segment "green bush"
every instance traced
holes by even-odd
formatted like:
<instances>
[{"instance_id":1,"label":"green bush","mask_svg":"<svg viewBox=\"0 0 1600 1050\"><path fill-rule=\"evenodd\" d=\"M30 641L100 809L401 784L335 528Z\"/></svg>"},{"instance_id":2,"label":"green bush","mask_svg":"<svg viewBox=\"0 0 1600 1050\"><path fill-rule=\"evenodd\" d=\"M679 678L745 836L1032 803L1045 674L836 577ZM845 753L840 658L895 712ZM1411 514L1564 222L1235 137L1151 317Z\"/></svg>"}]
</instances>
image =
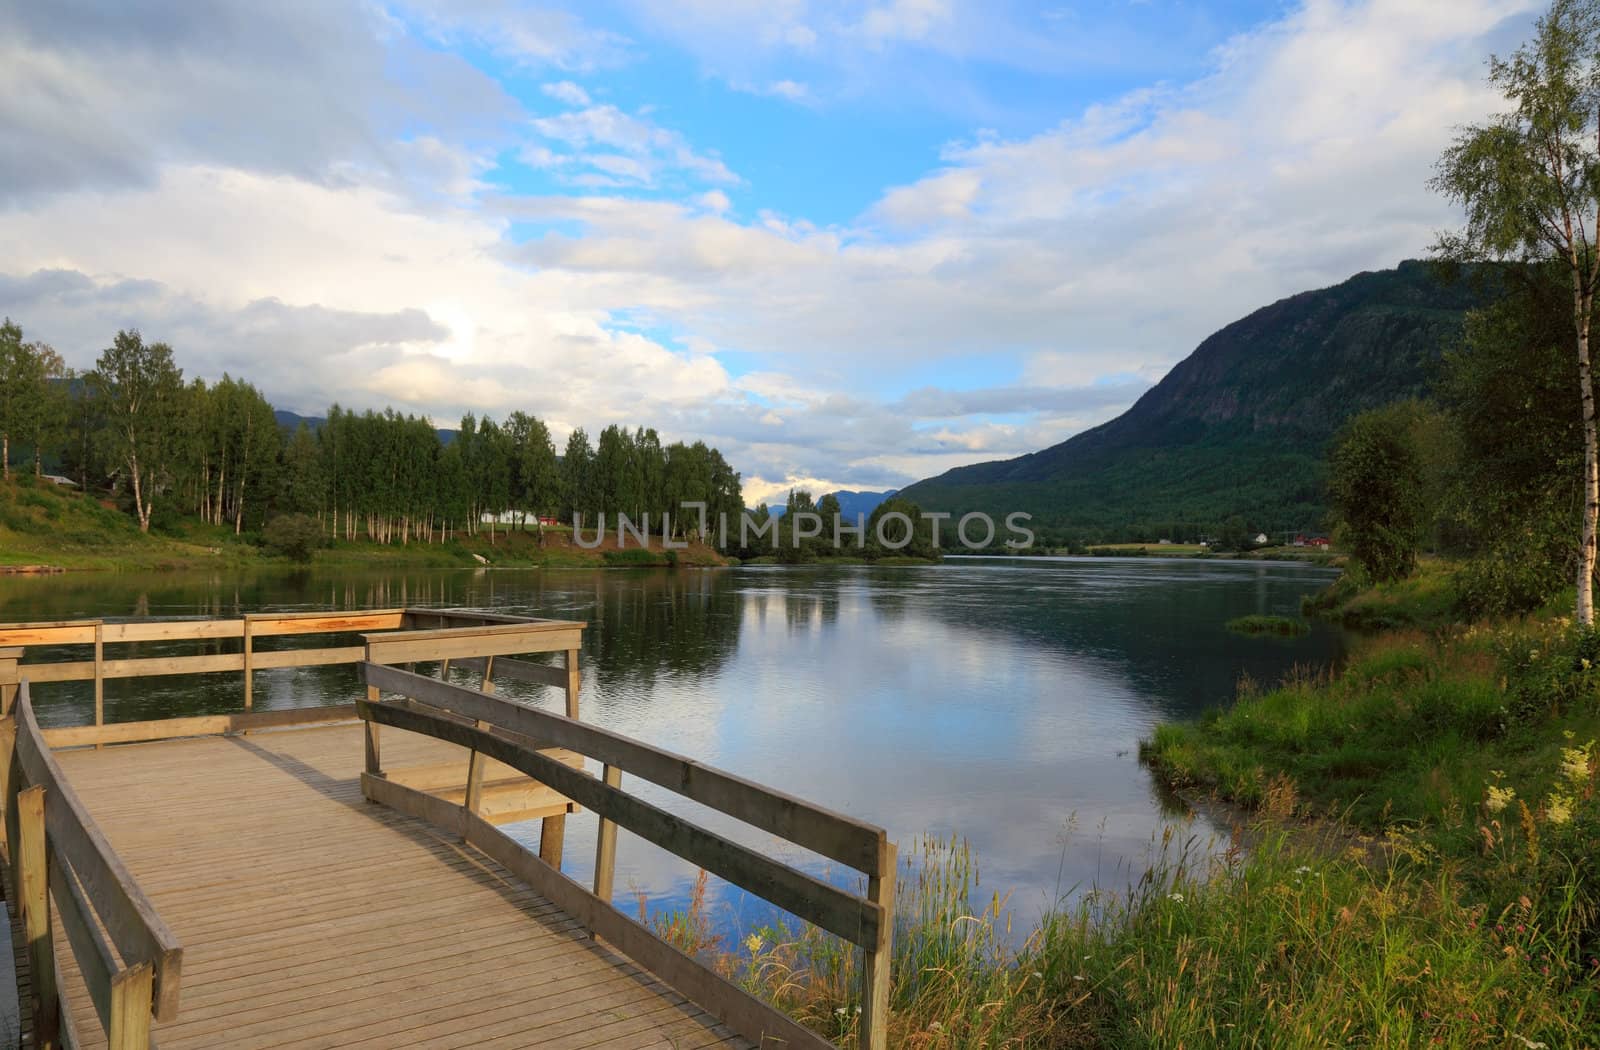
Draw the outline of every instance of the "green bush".
<instances>
[{"instance_id":1,"label":"green bush","mask_svg":"<svg viewBox=\"0 0 1600 1050\"><path fill-rule=\"evenodd\" d=\"M262 544L268 552L303 563L311 562L314 551L328 545L322 527L314 518L303 514L292 514L275 517L267 524L262 534Z\"/></svg>"},{"instance_id":2,"label":"green bush","mask_svg":"<svg viewBox=\"0 0 1600 1050\"><path fill-rule=\"evenodd\" d=\"M655 551L641 548L609 550L602 553L603 563L608 566L631 567L673 566L677 564L676 551Z\"/></svg>"},{"instance_id":3,"label":"green bush","mask_svg":"<svg viewBox=\"0 0 1600 1050\"><path fill-rule=\"evenodd\" d=\"M1225 625L1227 629L1236 633L1251 635L1262 635L1299 636L1309 632L1309 626L1303 621L1280 616L1266 615L1249 615L1228 620Z\"/></svg>"},{"instance_id":4,"label":"green bush","mask_svg":"<svg viewBox=\"0 0 1600 1050\"><path fill-rule=\"evenodd\" d=\"M1500 673L1506 684L1507 708L1516 720L1527 720L1593 707L1600 696L1600 629L1573 627L1539 638L1521 634L1510 634L1496 645Z\"/></svg>"}]
</instances>

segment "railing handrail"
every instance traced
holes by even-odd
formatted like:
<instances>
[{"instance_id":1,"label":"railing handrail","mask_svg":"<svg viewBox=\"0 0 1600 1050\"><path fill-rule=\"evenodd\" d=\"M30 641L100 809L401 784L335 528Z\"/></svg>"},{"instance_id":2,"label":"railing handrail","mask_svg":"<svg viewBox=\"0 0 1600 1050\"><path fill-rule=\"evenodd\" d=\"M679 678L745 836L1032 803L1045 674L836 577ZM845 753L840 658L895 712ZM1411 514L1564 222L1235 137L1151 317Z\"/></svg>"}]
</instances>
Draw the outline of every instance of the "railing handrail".
<instances>
[{"instance_id":1,"label":"railing handrail","mask_svg":"<svg viewBox=\"0 0 1600 1050\"><path fill-rule=\"evenodd\" d=\"M150 967L153 975L151 1013L162 1021L176 1016L181 986L182 946L85 808L45 742L33 711L28 680L22 679L15 707L15 760L30 788L44 788L44 830L50 853L70 870L72 878L58 881L58 888L82 884L82 898L92 906L94 915L104 927L121 960L121 973L142 964ZM8 806L16 801L18 784L8 786Z\"/></svg>"},{"instance_id":2,"label":"railing handrail","mask_svg":"<svg viewBox=\"0 0 1600 1050\"><path fill-rule=\"evenodd\" d=\"M875 945L885 909L880 905L738 843L543 754L527 743L445 716L446 708L427 709L424 704L403 708L363 700L356 705L363 719L452 742L515 768L604 818L817 926L862 947ZM404 693L407 679L428 679L367 663L368 684ZM487 697L481 713L458 712L488 722L482 715L504 713L517 706ZM493 722L494 727L522 732L509 726ZM464 694L473 691L451 686Z\"/></svg>"},{"instance_id":3,"label":"railing handrail","mask_svg":"<svg viewBox=\"0 0 1600 1050\"><path fill-rule=\"evenodd\" d=\"M610 901L618 826L863 949L859 1045L865 1050L885 1050L897 851L884 830L631 738L487 693L489 672L505 676L504 659L482 661L486 690L476 690L369 660L361 664L369 698L356 706L367 727L367 770L362 779L365 796L462 836L645 966L679 986L737 1030L764 1046L769 1036L794 1047L832 1047L828 1042L742 991L619 912ZM487 823L479 814L473 785L486 760L498 761L543 784L599 816L593 893L580 887L551 863ZM621 790L626 772L867 873L866 895L851 893ZM382 768L378 729L384 725L457 744L471 753L465 801L453 803L388 779ZM602 776L566 764L545 749L562 749L602 761ZM402 699L384 700L385 690Z\"/></svg>"},{"instance_id":4,"label":"railing handrail","mask_svg":"<svg viewBox=\"0 0 1600 1050\"><path fill-rule=\"evenodd\" d=\"M455 656L577 649L585 621L522 617L460 609L391 608L335 611L257 612L222 618L201 617L109 618L0 625L0 674L27 675L34 684L82 681L94 683L94 716L91 723L45 730L45 740L54 747L143 742L183 735L203 735L356 718L353 704L258 713L253 707L254 672L295 667L355 665L368 657L370 641L381 640L407 660L448 659ZM104 710L105 681L152 676L243 672L243 714L184 716L107 724ZM107 646L211 641L243 640L236 651L153 656L107 655ZM262 649L256 646L262 638L359 635L363 644ZM93 658L19 662L29 648L92 647ZM576 691L576 677L551 669L544 681ZM530 635L538 637L538 645L521 646Z\"/></svg>"},{"instance_id":5,"label":"railing handrail","mask_svg":"<svg viewBox=\"0 0 1600 1050\"><path fill-rule=\"evenodd\" d=\"M871 876L883 875L883 849L888 837L883 828L636 739L582 721L388 665L363 662L362 673L368 686L406 695L421 702L469 716L554 747L566 748L638 777ZM518 677L518 661L495 659L496 677Z\"/></svg>"}]
</instances>

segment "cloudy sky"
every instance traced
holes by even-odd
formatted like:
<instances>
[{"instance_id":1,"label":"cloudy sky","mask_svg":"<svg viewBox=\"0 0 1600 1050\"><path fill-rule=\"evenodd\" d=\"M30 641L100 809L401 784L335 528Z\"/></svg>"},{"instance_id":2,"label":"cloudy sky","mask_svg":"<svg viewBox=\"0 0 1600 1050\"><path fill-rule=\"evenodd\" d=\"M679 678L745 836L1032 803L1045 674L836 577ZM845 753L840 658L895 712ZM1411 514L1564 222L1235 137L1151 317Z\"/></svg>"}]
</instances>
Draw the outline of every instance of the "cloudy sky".
<instances>
[{"instance_id":1,"label":"cloudy sky","mask_svg":"<svg viewBox=\"0 0 1600 1050\"><path fill-rule=\"evenodd\" d=\"M85 368L120 326L172 343L188 376L244 375L281 407L319 415L329 403L424 412L448 426L463 412L540 414L558 434L624 421L719 445L743 474L751 503L801 483L817 489L894 487L960 464L1032 452L1117 413L1212 330L1274 299L1420 254L1452 216L1424 185L1451 128L1491 112L1482 63L1525 37L1535 10L1524 0L596 0L218 0L0 0L0 310Z\"/></svg>"}]
</instances>

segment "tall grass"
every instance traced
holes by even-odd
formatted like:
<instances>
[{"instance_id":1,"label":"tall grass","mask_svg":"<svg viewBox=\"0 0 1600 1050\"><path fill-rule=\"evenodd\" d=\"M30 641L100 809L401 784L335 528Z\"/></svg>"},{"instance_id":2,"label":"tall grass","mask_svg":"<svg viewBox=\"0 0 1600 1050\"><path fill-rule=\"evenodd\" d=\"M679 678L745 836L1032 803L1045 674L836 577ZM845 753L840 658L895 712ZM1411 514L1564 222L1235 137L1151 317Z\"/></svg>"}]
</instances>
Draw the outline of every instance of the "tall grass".
<instances>
[{"instance_id":1,"label":"tall grass","mask_svg":"<svg viewBox=\"0 0 1600 1050\"><path fill-rule=\"evenodd\" d=\"M1019 945L1003 897L978 895L974 857L960 840L923 839L902 874L893 968L891 1046L911 1048L1130 1048L1419 1046L1456 1048L1597 1045L1597 971L1584 965L1552 966L1563 917L1528 901L1500 914L1470 900L1451 867L1414 842L1394 842L1381 849L1354 847L1344 833L1313 844L1278 830L1259 829L1251 848L1212 849L1194 840L1171 840L1131 890L1094 892L1048 915ZM754 931L733 947L697 942L724 975L846 1048L857 1046L858 957L838 940L811 927L775 924ZM679 915L655 920L659 931L707 929L703 919Z\"/></svg>"},{"instance_id":2,"label":"tall grass","mask_svg":"<svg viewBox=\"0 0 1600 1050\"><path fill-rule=\"evenodd\" d=\"M907 850L897 897L890 1042L902 1047L1313 1048L1331 1047L1600 1048L1600 743L1600 638L1549 620L1487 627L1394 631L1371 640L1338 673L1301 669L1271 690L1245 683L1236 704L1193 725L1160 727L1143 751L1156 774L1178 787L1212 792L1239 808L1232 841L1218 844L1170 835L1131 889L1099 888L1063 903L1025 936L1016 937L1005 898L981 891L976 860L962 840L924 839ZM729 977L846 1047L855 1046L859 979L857 954L814 928L775 923L734 944L700 946Z\"/></svg>"}]
</instances>

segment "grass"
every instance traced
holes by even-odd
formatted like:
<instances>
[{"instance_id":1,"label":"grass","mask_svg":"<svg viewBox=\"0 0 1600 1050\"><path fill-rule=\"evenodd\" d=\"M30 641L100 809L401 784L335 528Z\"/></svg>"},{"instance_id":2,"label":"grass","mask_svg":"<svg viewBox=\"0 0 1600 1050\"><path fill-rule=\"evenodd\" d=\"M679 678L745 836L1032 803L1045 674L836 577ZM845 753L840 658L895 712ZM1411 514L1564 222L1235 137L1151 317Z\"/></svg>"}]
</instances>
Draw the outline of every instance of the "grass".
<instances>
[{"instance_id":1,"label":"grass","mask_svg":"<svg viewBox=\"0 0 1600 1050\"><path fill-rule=\"evenodd\" d=\"M1048 916L1018 945L1004 898L980 893L975 860L961 841L923 839L899 873L889 1045L908 1048L1028 1047L1097 1048L1440 1046L1451 1048L1590 1045L1597 1036L1596 968L1561 952L1571 920L1519 903L1499 912L1472 898L1448 867L1433 863L1420 847L1381 850L1339 839L1309 844L1281 831L1265 831L1249 849L1167 838L1158 861L1129 892L1094 892ZM857 1046L858 958L837 939L806 926L768 925L727 946L717 941L704 917L704 877L688 910L652 920L658 934L709 960L726 977L846 1048Z\"/></svg>"},{"instance_id":2,"label":"grass","mask_svg":"<svg viewBox=\"0 0 1600 1050\"><path fill-rule=\"evenodd\" d=\"M1018 943L1004 898L980 892L976 861L961 841L926 840L912 847L898 881L891 1046L916 1048L1021 1047L1069 1048L1338 1047L1556 1048L1600 1046L1600 744L1600 637L1549 614L1513 623L1394 628L1366 638L1339 671L1302 669L1269 689L1245 681L1234 704L1194 724L1160 726L1141 750L1153 773L1184 793L1213 795L1236 820L1231 840L1217 844L1171 835L1131 891L1093 890L1048 915ZM656 920L734 980L847 1048L854 1046L859 977L856 956L814 928L779 924L756 930L736 944L717 943L704 920ZM1346 603L1428 619L1448 581L1436 570L1407 585L1344 595Z\"/></svg>"},{"instance_id":3,"label":"grass","mask_svg":"<svg viewBox=\"0 0 1600 1050\"><path fill-rule=\"evenodd\" d=\"M209 524L192 517L167 517L149 534L141 534L134 519L107 502L24 475L0 484L0 565L48 565L77 570L169 569L289 565L289 560L264 553L250 535L236 536L231 526ZM718 552L700 543L674 551L662 551L658 537L652 549L618 550L613 536L598 549L585 549L574 543L570 528L547 528L542 546L535 531L517 530L458 537L444 543L379 544L362 539L338 540L315 552L315 564L338 566L468 567L486 563L497 567L706 566L727 564Z\"/></svg>"},{"instance_id":4,"label":"grass","mask_svg":"<svg viewBox=\"0 0 1600 1050\"><path fill-rule=\"evenodd\" d=\"M1363 630L1387 630L1410 627L1440 627L1456 622L1457 592L1454 583L1455 564L1443 559L1427 558L1421 561L1416 572L1405 580L1373 585L1349 569L1328 589L1303 601L1302 610L1306 615L1317 616L1337 622L1348 628Z\"/></svg>"},{"instance_id":5,"label":"grass","mask_svg":"<svg viewBox=\"0 0 1600 1050\"><path fill-rule=\"evenodd\" d=\"M1225 625L1228 630L1247 635L1276 635L1290 637L1303 635L1309 632L1309 625L1302 620L1279 616L1258 614L1234 618L1228 621Z\"/></svg>"}]
</instances>

